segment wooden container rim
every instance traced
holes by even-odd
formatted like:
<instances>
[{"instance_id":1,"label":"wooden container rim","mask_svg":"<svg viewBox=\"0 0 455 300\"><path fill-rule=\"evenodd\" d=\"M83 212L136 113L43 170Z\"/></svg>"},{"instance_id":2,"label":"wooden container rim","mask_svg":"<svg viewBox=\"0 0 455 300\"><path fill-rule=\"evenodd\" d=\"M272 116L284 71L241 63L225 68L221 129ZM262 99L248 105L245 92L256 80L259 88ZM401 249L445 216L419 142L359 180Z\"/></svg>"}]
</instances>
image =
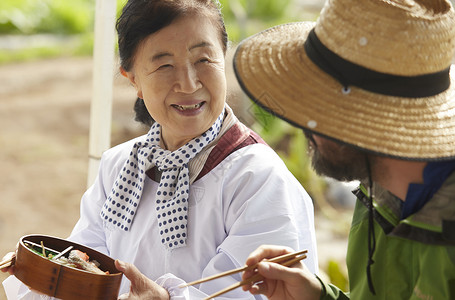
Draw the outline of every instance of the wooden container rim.
<instances>
[{"instance_id":1,"label":"wooden container rim","mask_svg":"<svg viewBox=\"0 0 455 300\"><path fill-rule=\"evenodd\" d=\"M82 269L74 268L63 265L59 263L46 258L35 253L28 247L24 244L24 239L28 237L42 237L59 240L73 244L77 247L89 248L90 249L100 254L101 255L106 256L108 256L96 250L86 246L77 243L72 241L49 235L37 234L27 234L29 235L22 236L19 241L22 247L36 255L42 259L44 259L52 263L62 267L67 268L92 275L103 276L117 276L122 273L119 271L116 273L102 274L98 274L88 271ZM73 250L78 250L74 248ZM31 242L33 241L28 241ZM59 250L62 251L64 250Z\"/></svg>"}]
</instances>

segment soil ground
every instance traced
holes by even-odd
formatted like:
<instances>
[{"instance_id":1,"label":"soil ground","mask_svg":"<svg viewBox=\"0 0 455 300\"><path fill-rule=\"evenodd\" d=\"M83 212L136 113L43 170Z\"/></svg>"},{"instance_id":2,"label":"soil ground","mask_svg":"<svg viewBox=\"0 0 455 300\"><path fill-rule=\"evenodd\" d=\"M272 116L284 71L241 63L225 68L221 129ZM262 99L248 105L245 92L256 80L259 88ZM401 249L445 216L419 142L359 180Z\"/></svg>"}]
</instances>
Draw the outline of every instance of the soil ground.
<instances>
[{"instance_id":1,"label":"soil ground","mask_svg":"<svg viewBox=\"0 0 455 300\"><path fill-rule=\"evenodd\" d=\"M79 205L80 199L86 188L88 160L88 146L90 107L92 88L92 58L59 58L55 59L0 66L0 258L8 252L14 250L17 242L22 235L36 233L64 237L68 236L79 215ZM145 132L145 129L133 121L134 116L132 108L136 93L121 75L115 74L112 133L112 146ZM321 268L330 260L335 260L343 264L346 247L345 231L334 230L334 223L321 215L316 214L316 222L319 253ZM2 288L0 288L0 300L6 299ZM0 273L0 281L6 278L6 274Z\"/></svg>"}]
</instances>

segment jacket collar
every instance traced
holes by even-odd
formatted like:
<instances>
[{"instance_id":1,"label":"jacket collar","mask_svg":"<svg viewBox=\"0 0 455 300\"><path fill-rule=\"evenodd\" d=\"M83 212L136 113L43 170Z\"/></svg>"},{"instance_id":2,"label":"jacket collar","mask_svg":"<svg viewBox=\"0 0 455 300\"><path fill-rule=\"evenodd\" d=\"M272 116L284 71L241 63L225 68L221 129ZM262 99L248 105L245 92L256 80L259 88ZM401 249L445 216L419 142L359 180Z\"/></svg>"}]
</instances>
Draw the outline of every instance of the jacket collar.
<instances>
[{"instance_id":1,"label":"jacket collar","mask_svg":"<svg viewBox=\"0 0 455 300\"><path fill-rule=\"evenodd\" d=\"M374 184L373 193L374 216L376 221L383 229L386 234L431 244L448 245L455 245L455 172L447 178L438 191L434 193L433 197L418 211L405 219L400 220L402 205L402 201L386 190L377 184ZM366 189L361 185L354 193L361 202L367 204L367 196Z\"/></svg>"}]
</instances>

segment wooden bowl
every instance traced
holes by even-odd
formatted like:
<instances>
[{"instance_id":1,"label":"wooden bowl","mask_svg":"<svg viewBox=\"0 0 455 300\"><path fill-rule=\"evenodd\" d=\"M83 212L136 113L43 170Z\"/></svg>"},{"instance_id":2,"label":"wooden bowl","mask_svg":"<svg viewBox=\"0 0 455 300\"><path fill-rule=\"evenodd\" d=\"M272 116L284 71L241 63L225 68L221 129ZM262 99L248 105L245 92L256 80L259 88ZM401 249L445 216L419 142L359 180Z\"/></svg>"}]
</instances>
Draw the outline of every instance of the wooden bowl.
<instances>
[{"instance_id":1,"label":"wooden bowl","mask_svg":"<svg viewBox=\"0 0 455 300\"><path fill-rule=\"evenodd\" d=\"M15 264L15 276L32 289L50 296L62 299L73 299L77 300L84 299L117 299L121 283L122 275L115 267L113 259L103 254L88 247L62 239L55 237L43 235L28 235L20 238ZM61 252L71 246L73 246L73 250L79 250L86 253L91 259L99 262L101 271L109 271L109 274L97 274L86 271L65 266L37 254L27 247L24 243L27 241L40 245L42 241L45 247Z\"/></svg>"}]
</instances>

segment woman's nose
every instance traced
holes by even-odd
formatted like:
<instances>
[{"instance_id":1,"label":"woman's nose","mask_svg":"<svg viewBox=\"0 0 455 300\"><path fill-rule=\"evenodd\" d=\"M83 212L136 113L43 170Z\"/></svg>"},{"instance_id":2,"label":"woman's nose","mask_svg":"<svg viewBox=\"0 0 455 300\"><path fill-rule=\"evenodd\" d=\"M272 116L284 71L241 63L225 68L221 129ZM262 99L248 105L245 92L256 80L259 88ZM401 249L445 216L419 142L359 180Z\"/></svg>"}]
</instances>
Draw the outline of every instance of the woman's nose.
<instances>
[{"instance_id":1,"label":"woman's nose","mask_svg":"<svg viewBox=\"0 0 455 300\"><path fill-rule=\"evenodd\" d=\"M202 83L200 81L195 67L190 65L179 69L176 74L175 91L177 92L190 94L193 93L202 87Z\"/></svg>"}]
</instances>

